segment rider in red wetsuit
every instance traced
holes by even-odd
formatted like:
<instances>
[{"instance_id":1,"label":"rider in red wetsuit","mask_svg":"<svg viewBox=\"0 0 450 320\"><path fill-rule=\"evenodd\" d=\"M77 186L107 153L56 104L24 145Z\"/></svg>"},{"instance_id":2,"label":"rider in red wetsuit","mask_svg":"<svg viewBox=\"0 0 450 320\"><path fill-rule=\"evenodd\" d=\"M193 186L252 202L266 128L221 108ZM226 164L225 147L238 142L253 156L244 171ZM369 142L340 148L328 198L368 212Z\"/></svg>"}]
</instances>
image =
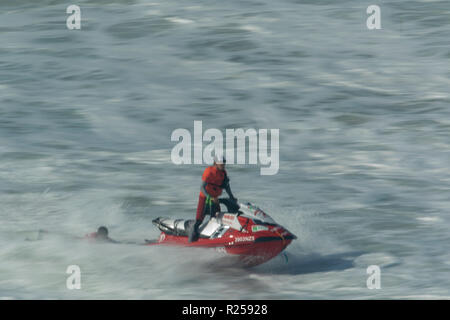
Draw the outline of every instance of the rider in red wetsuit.
<instances>
[{"instance_id":1,"label":"rider in red wetsuit","mask_svg":"<svg viewBox=\"0 0 450 320\"><path fill-rule=\"evenodd\" d=\"M206 212L214 216L220 209L218 197L222 194L222 190L225 189L232 201L237 202L237 200L233 195L230 188L229 181L225 167L226 161L224 157L216 156L214 159L214 163L211 167L206 168L202 176L202 183L200 191L196 216L196 221L189 236L189 242L196 241L198 238L198 228L203 221ZM207 201L208 199L212 201Z\"/></svg>"},{"instance_id":2,"label":"rider in red wetsuit","mask_svg":"<svg viewBox=\"0 0 450 320\"><path fill-rule=\"evenodd\" d=\"M108 237L108 230L106 227L102 226L98 228L97 232L94 232L86 235L85 238L91 241L96 241L107 242L116 243L118 242Z\"/></svg>"}]
</instances>

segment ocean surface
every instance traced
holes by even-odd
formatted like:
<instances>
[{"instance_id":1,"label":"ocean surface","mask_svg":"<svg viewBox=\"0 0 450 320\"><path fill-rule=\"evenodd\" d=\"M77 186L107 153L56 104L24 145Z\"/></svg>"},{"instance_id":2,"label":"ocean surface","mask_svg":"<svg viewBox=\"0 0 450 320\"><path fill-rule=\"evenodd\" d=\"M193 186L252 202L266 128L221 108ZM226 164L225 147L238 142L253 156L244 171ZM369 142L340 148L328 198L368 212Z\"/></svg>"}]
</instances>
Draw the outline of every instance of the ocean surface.
<instances>
[{"instance_id":1,"label":"ocean surface","mask_svg":"<svg viewBox=\"0 0 450 320\"><path fill-rule=\"evenodd\" d=\"M81 30L69 30L66 25L68 1L0 0L0 242L0 299L450 299L450 1L339 1L282 0L220 1L80 0L75 3L81 7ZM282 255L259 267L244 269L219 263L216 254L207 250L151 247L132 244L159 237L159 232L150 221L159 216L194 218L203 165L175 165L171 160L172 132L181 127L193 132L194 121L203 121L203 129L216 128L224 132L228 128L279 129L279 172L274 175L260 175L260 165L229 164L227 168L233 192L239 200L253 202L298 236ZM126 244L92 244L79 239L102 224L109 228L111 237ZM368 30L366 8L374 3L381 7L381 30ZM81 272L81 289L69 290L66 285L69 265L78 265ZM380 289L368 289L368 266L380 267ZM42 238L37 235L40 229L48 231Z\"/></svg>"}]
</instances>

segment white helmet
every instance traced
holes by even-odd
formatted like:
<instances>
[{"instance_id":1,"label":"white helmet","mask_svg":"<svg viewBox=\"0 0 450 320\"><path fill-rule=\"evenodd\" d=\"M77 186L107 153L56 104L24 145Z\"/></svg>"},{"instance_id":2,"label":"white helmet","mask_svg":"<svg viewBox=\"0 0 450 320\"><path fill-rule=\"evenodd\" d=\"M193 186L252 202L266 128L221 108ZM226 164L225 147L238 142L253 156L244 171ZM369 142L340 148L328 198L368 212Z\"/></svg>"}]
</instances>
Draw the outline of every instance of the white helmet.
<instances>
[{"instance_id":1,"label":"white helmet","mask_svg":"<svg viewBox=\"0 0 450 320\"><path fill-rule=\"evenodd\" d=\"M226 160L224 156L219 155L215 155L214 158L214 162L218 164L225 164L226 162Z\"/></svg>"}]
</instances>

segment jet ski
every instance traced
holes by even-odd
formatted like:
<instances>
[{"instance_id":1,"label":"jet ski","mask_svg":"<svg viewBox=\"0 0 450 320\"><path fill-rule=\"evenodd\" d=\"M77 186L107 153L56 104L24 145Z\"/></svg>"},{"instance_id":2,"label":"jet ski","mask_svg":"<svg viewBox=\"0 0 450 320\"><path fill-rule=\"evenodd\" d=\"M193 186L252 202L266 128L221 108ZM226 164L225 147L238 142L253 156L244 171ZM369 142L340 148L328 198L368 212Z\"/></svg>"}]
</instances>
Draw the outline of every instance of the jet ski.
<instances>
[{"instance_id":1,"label":"jet ski","mask_svg":"<svg viewBox=\"0 0 450 320\"><path fill-rule=\"evenodd\" d=\"M227 208L199 226L199 239L194 242L188 242L188 235L196 220L188 220L159 217L153 220L153 224L161 230L160 239L148 243L148 245L164 245L190 247L214 248L218 251L236 256L246 266L255 266L263 263L275 257L280 253L297 237L272 219L267 213L251 203L237 203L227 199L219 199L220 205Z\"/></svg>"}]
</instances>

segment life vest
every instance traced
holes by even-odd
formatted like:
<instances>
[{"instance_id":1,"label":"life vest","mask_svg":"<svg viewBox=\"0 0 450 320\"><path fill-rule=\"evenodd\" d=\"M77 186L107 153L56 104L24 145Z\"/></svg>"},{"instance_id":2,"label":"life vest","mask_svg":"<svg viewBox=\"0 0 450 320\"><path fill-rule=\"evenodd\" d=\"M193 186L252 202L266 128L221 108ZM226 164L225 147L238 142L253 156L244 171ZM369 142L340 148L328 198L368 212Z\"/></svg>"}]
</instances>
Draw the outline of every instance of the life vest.
<instances>
[{"instance_id":1,"label":"life vest","mask_svg":"<svg viewBox=\"0 0 450 320\"><path fill-rule=\"evenodd\" d=\"M222 194L222 190L224 186L224 180L226 180L227 175L225 170L222 170L224 171L218 169L214 166L211 166L206 168L202 176L202 180L206 182L207 184L205 188L208 194L209 194L213 197L217 197L221 195Z\"/></svg>"}]
</instances>

